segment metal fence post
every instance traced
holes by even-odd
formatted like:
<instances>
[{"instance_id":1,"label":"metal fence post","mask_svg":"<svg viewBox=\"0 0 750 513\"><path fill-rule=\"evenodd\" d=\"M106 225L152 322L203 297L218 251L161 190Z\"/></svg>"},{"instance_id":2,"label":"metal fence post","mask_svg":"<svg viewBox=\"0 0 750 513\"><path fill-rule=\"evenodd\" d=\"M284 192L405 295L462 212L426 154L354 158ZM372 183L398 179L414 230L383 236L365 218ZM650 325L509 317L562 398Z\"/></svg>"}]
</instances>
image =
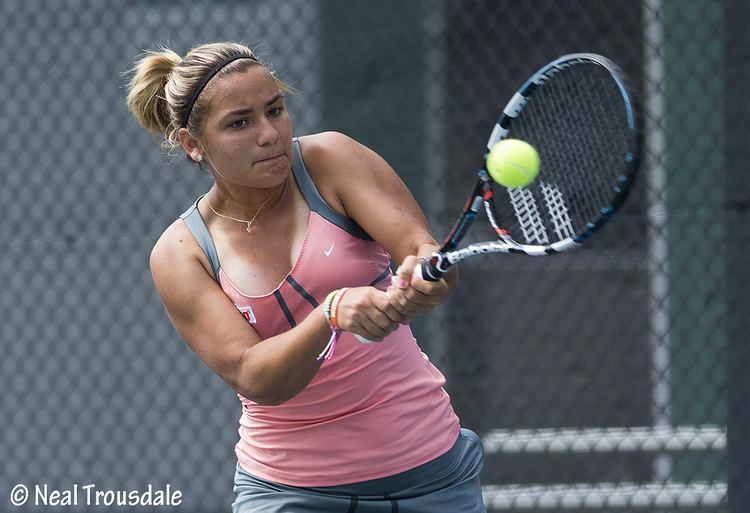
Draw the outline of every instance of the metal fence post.
<instances>
[{"instance_id":1,"label":"metal fence post","mask_svg":"<svg viewBox=\"0 0 750 513\"><path fill-rule=\"evenodd\" d=\"M725 182L727 206L726 214L727 318L728 432L728 445L727 449L729 513L744 513L750 503L750 482L747 477L750 470L750 382L750 352L748 348L748 306L750 302L750 274L747 263L750 246L750 216L748 210L750 202L750 177L748 170L750 147L747 142L747 135L750 131L750 101L747 94L747 84L750 80L750 33L747 29L747 21L750 17L750 4L745 0L724 0L724 15L725 129L726 177Z\"/></svg>"}]
</instances>

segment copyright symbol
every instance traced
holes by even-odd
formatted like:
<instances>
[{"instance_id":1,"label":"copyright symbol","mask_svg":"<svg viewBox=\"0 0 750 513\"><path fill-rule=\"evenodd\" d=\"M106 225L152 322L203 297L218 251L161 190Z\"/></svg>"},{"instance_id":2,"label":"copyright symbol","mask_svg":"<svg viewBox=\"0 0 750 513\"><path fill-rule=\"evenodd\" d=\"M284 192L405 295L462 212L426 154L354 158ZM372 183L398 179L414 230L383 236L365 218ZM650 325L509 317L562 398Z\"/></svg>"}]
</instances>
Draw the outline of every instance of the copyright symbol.
<instances>
[{"instance_id":1,"label":"copyright symbol","mask_svg":"<svg viewBox=\"0 0 750 513\"><path fill-rule=\"evenodd\" d=\"M11 503L15 506L20 506L25 504L28 499L29 494L28 489L25 485L21 484L17 484L11 491L10 499Z\"/></svg>"}]
</instances>

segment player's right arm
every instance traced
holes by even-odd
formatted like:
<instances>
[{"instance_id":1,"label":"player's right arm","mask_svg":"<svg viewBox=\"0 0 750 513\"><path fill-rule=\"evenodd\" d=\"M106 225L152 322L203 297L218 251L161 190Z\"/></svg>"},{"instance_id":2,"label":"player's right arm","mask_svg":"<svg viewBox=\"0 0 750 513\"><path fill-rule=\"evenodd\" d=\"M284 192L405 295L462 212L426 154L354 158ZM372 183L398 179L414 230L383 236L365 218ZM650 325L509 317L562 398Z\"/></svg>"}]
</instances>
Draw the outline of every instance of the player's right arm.
<instances>
[{"instance_id":1,"label":"player's right arm","mask_svg":"<svg viewBox=\"0 0 750 513\"><path fill-rule=\"evenodd\" d=\"M214 279L208 260L181 219L168 228L157 242L151 254L150 263L153 280L171 321L178 333L201 360L241 395L258 403L270 405L280 404L295 396L312 380L320 365L316 359L332 335L321 305L294 328L282 334L263 340L236 308ZM381 338L391 330L384 330L368 335ZM358 294L347 294L347 300L357 300ZM364 300L375 300L378 296L363 294L368 297Z\"/></svg>"}]
</instances>

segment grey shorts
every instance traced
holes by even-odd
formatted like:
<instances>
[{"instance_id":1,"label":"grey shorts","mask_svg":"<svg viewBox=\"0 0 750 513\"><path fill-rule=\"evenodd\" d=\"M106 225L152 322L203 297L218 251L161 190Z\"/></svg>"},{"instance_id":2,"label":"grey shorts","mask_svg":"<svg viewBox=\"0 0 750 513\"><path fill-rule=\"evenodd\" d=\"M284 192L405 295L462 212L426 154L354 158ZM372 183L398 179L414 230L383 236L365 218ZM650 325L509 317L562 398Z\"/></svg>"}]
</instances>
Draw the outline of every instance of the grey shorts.
<instances>
[{"instance_id":1,"label":"grey shorts","mask_svg":"<svg viewBox=\"0 0 750 513\"><path fill-rule=\"evenodd\" d=\"M233 513L472 513L486 513L483 503L479 476L483 463L483 449L479 436L467 429L462 429L459 437L454 445L448 452L425 464L400 474L384 478L341 486L308 488L296 487L269 482L250 475L238 465L234 483L235 502L231 505Z\"/></svg>"}]
</instances>

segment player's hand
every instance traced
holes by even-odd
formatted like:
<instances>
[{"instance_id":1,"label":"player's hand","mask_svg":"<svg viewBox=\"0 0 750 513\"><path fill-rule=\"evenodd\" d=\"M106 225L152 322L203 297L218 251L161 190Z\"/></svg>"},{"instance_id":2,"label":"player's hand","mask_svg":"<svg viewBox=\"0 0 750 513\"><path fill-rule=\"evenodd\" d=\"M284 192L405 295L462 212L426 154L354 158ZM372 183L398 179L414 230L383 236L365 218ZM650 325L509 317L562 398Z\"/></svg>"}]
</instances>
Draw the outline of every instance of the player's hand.
<instances>
[{"instance_id":1,"label":"player's hand","mask_svg":"<svg viewBox=\"0 0 750 513\"><path fill-rule=\"evenodd\" d=\"M408 317L424 313L445 301L452 291L450 284L443 278L435 282L427 281L417 277L413 273L416 266L420 265L421 261L417 256L408 256L404 260L393 277L391 285L388 289L387 294L393 307L402 315Z\"/></svg>"},{"instance_id":2,"label":"player's hand","mask_svg":"<svg viewBox=\"0 0 750 513\"><path fill-rule=\"evenodd\" d=\"M379 342L386 336L397 329L400 323L408 322L406 318L394 307L386 293L374 287L355 287L346 291L339 303L337 317L338 324L341 329L361 336L373 341Z\"/></svg>"}]
</instances>

